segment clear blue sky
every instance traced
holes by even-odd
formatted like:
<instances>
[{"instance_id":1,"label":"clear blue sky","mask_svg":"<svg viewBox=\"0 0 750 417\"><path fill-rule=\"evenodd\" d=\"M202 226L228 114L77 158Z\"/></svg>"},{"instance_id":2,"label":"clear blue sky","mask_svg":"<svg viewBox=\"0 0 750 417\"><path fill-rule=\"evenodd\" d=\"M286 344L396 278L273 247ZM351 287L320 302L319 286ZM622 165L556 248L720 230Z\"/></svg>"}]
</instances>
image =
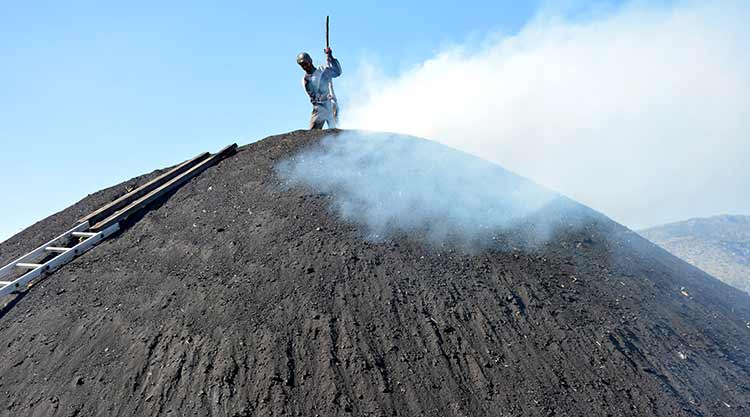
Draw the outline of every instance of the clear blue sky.
<instances>
[{"instance_id":1,"label":"clear blue sky","mask_svg":"<svg viewBox=\"0 0 750 417\"><path fill-rule=\"evenodd\" d=\"M426 59L443 45L494 31L515 32L534 14L539 2L497 1L466 2L440 1L415 3L398 1L358 2L138 2L52 1L48 2L7 2L0 6L0 83L0 143L3 155L0 176L5 201L0 206L0 241L89 194L127 179L184 160L204 150L213 151L235 140L242 145L269 135L306 127L310 110L300 84L301 72L294 60L298 51L309 50L319 61L322 57L325 14L331 15L331 45L346 71L366 56L376 56L388 74Z\"/></svg>"}]
</instances>

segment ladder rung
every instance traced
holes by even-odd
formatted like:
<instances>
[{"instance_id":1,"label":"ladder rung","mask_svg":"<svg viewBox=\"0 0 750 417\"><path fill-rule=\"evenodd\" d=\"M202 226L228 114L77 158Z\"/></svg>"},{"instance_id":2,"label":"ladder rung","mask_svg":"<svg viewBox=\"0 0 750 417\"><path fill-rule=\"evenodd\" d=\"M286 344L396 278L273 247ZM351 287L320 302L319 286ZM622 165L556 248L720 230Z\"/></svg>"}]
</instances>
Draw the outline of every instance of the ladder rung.
<instances>
[{"instance_id":1,"label":"ladder rung","mask_svg":"<svg viewBox=\"0 0 750 417\"><path fill-rule=\"evenodd\" d=\"M28 263L17 263L16 266L20 268L33 269L44 266L42 265L44 264Z\"/></svg>"},{"instance_id":2,"label":"ladder rung","mask_svg":"<svg viewBox=\"0 0 750 417\"><path fill-rule=\"evenodd\" d=\"M62 253L66 252L71 249L70 248L60 247L56 247L50 246L45 248L45 251L52 252L58 252Z\"/></svg>"},{"instance_id":3,"label":"ladder rung","mask_svg":"<svg viewBox=\"0 0 750 417\"><path fill-rule=\"evenodd\" d=\"M77 237L91 237L97 235L97 233L91 232L72 232L72 236Z\"/></svg>"}]
</instances>

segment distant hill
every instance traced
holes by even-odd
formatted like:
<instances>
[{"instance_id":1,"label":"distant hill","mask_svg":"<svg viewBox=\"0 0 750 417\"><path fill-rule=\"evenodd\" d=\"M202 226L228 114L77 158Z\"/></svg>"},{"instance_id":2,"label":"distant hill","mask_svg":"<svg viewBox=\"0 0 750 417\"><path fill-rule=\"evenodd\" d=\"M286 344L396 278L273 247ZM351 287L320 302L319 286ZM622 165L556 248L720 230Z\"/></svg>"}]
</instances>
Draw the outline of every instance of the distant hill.
<instances>
[{"instance_id":1,"label":"distant hill","mask_svg":"<svg viewBox=\"0 0 750 417\"><path fill-rule=\"evenodd\" d=\"M679 257L735 287L750 293L750 216L734 215L723 215L706 218L696 218L646 229L638 232L643 236L666 249L673 254Z\"/></svg>"}]
</instances>

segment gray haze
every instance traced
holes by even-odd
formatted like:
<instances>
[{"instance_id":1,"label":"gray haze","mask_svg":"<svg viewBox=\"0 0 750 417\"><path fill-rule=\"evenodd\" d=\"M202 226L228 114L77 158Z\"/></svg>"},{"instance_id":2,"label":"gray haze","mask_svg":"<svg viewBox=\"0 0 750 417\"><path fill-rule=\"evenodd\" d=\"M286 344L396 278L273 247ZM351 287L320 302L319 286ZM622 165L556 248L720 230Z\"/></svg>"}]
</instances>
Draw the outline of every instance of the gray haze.
<instances>
[{"instance_id":1,"label":"gray haze","mask_svg":"<svg viewBox=\"0 0 750 417\"><path fill-rule=\"evenodd\" d=\"M542 13L516 34L489 34L483 42L469 42L446 47L424 62L393 77L384 75L373 56L341 82L340 90L348 99L342 115L345 128L398 132L428 138L494 162L598 210L634 229L686 218L724 213L750 213L750 7L749 1L626 2L620 6L600 8L572 17L559 13Z\"/></svg>"},{"instance_id":2,"label":"gray haze","mask_svg":"<svg viewBox=\"0 0 750 417\"><path fill-rule=\"evenodd\" d=\"M567 200L554 193L488 162L448 147L416 138L378 133L348 132L323 139L320 145L296 155L278 165L277 173L292 185L304 185L318 192L331 194L333 198L333 209L346 220L363 226L372 239L386 238L393 233L405 232L426 238L433 243L443 243L447 239L472 246L500 231L550 206L562 207ZM536 220L530 241L544 240L551 231L551 223Z\"/></svg>"}]
</instances>

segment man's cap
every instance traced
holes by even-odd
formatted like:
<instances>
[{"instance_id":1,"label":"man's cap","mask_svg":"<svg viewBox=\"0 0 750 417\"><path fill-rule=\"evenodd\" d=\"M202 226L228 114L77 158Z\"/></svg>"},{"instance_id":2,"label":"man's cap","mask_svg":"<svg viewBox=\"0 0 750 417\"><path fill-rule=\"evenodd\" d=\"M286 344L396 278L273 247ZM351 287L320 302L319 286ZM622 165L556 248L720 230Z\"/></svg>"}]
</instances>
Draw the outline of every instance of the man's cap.
<instances>
[{"instance_id":1,"label":"man's cap","mask_svg":"<svg viewBox=\"0 0 750 417\"><path fill-rule=\"evenodd\" d=\"M297 62L300 66L301 65L305 62L310 63L312 63L312 59L310 55L306 52L302 52L297 55Z\"/></svg>"}]
</instances>

